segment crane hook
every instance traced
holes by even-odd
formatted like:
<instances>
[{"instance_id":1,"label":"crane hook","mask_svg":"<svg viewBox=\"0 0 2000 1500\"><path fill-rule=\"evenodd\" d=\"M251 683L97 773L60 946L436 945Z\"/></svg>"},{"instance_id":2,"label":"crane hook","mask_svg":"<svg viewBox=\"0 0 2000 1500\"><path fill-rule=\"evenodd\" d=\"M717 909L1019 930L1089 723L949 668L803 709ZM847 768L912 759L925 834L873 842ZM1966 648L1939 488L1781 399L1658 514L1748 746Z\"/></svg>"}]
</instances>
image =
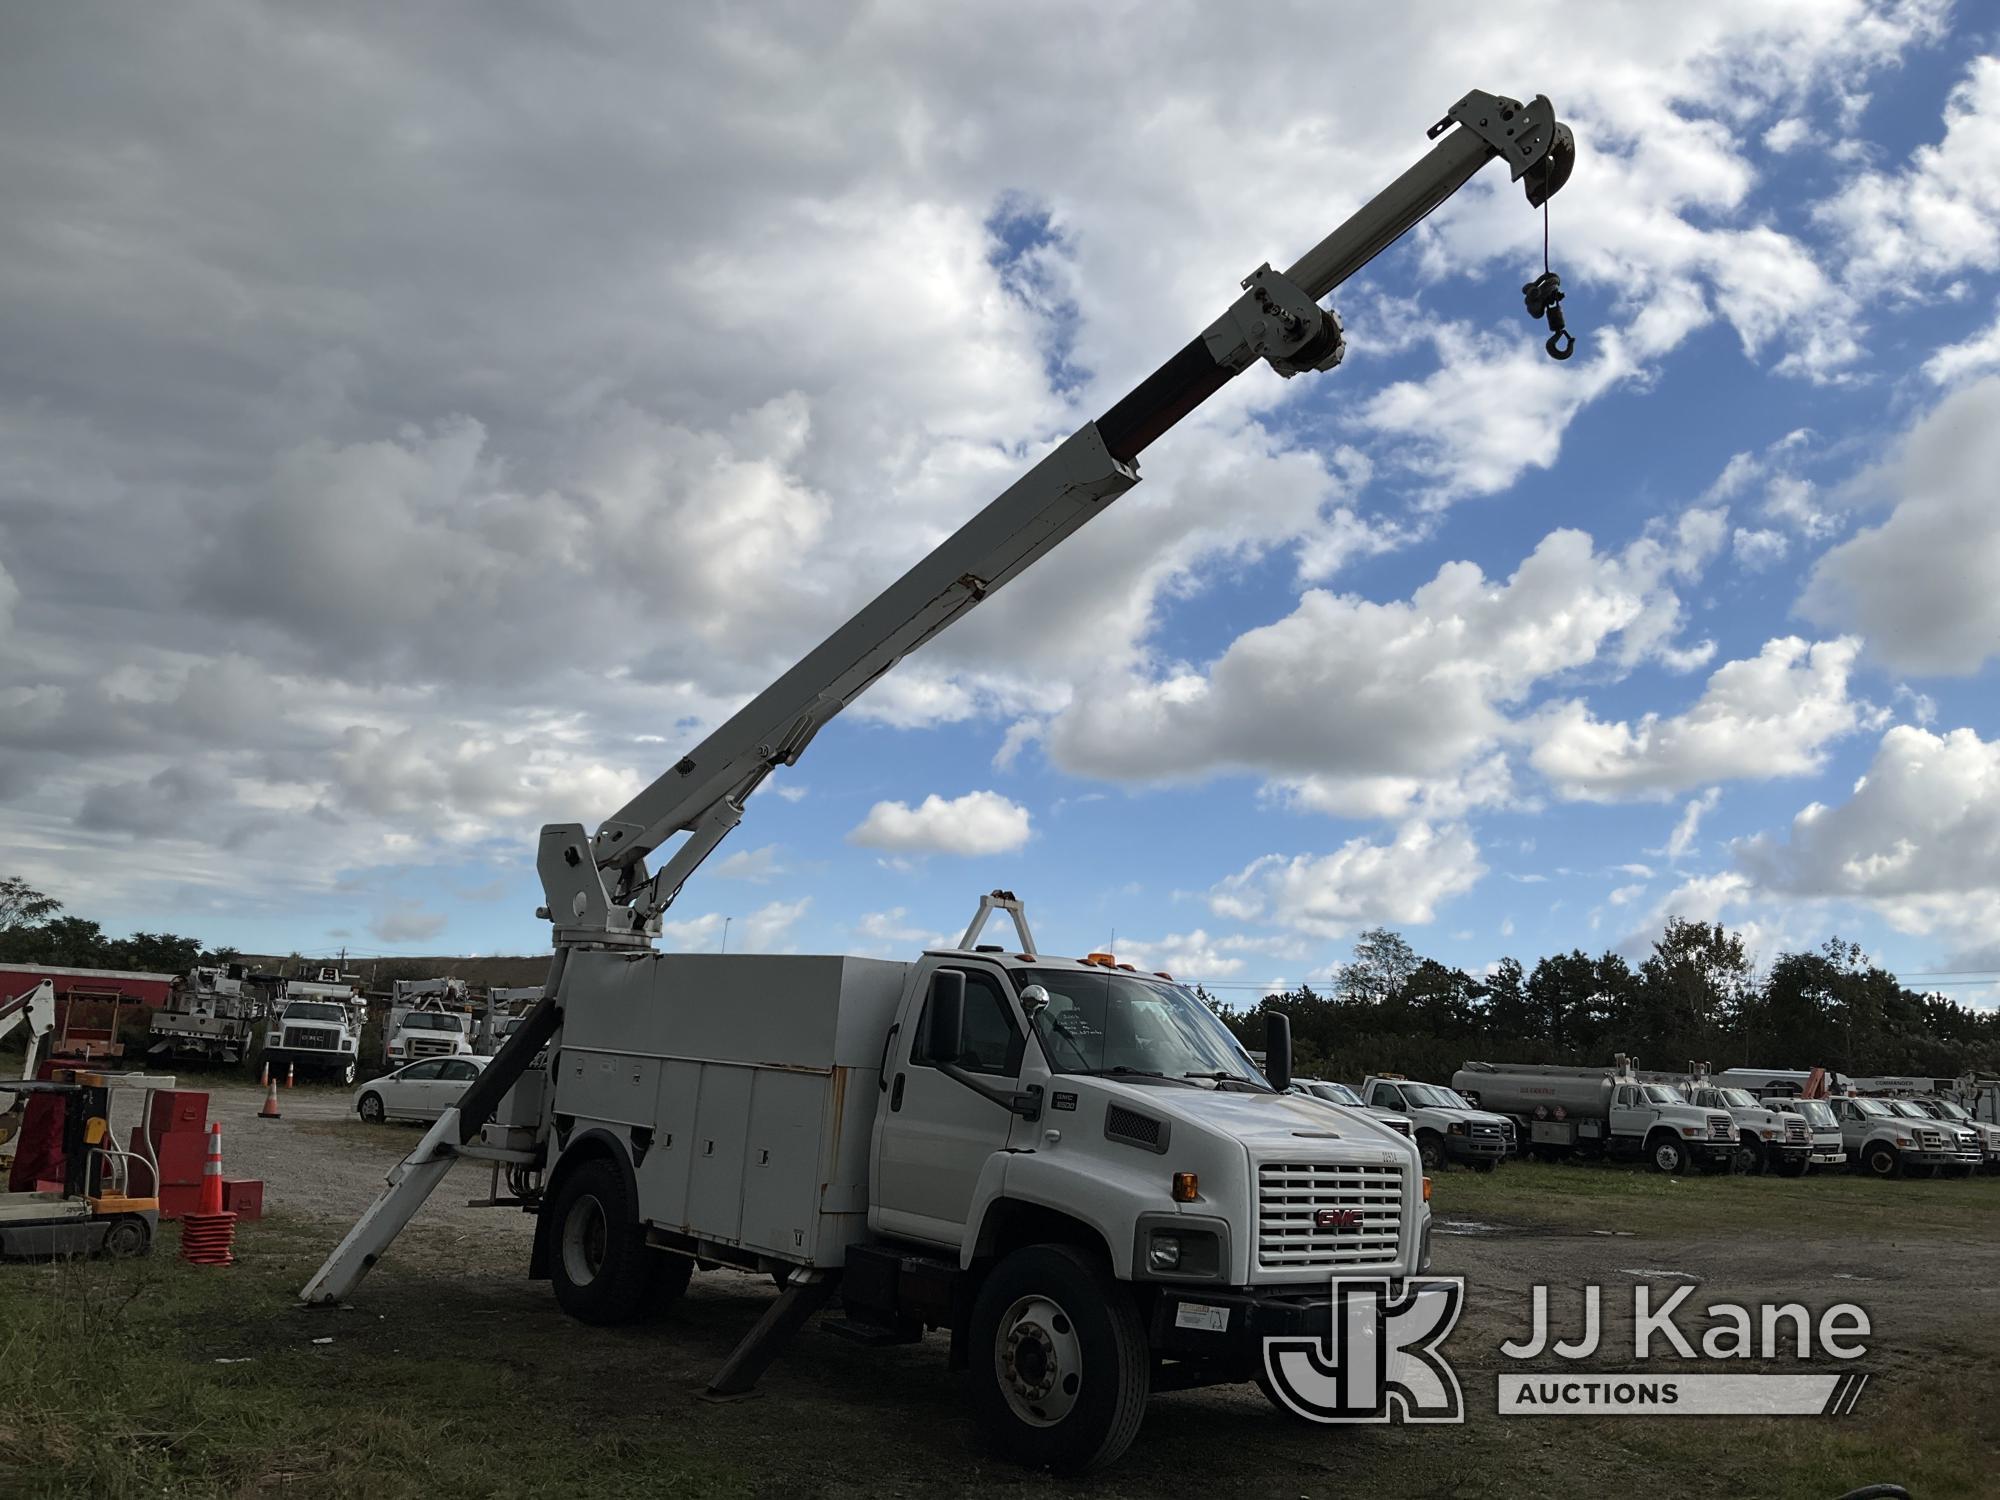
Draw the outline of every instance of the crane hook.
<instances>
[{"instance_id":1,"label":"crane hook","mask_svg":"<svg viewBox=\"0 0 2000 1500\"><path fill-rule=\"evenodd\" d=\"M1563 299L1559 274L1547 270L1543 275L1523 287L1527 313L1532 318L1539 320L1545 319L1551 332L1545 343L1545 350L1553 359L1566 360L1574 353L1575 337L1567 330L1561 306Z\"/></svg>"}]
</instances>

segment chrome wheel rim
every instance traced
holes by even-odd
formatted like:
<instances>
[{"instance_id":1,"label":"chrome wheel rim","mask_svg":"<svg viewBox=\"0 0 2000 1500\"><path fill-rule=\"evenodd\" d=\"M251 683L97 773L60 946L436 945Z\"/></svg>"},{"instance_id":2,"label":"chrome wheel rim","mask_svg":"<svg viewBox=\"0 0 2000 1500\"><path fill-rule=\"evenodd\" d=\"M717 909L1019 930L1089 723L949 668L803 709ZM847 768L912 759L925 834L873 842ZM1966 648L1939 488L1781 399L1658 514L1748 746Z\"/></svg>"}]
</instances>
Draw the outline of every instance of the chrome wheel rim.
<instances>
[{"instance_id":1,"label":"chrome wheel rim","mask_svg":"<svg viewBox=\"0 0 2000 1500\"><path fill-rule=\"evenodd\" d=\"M570 1282L579 1287L591 1284L602 1269L605 1256L608 1225L602 1205L594 1196L587 1195L578 1199L571 1207L563 1227L562 1252L565 1272Z\"/></svg>"},{"instance_id":2,"label":"chrome wheel rim","mask_svg":"<svg viewBox=\"0 0 2000 1500\"><path fill-rule=\"evenodd\" d=\"M1654 1159L1657 1167L1664 1172L1672 1172L1677 1169L1679 1162L1679 1152L1677 1147L1670 1143L1663 1143L1656 1148Z\"/></svg>"},{"instance_id":3,"label":"chrome wheel rim","mask_svg":"<svg viewBox=\"0 0 2000 1500\"><path fill-rule=\"evenodd\" d=\"M1014 1301L999 1322L994 1352L996 1379L1013 1415L1026 1424L1042 1428L1058 1425L1072 1413L1081 1389L1081 1345L1072 1321L1058 1304L1043 1295L1029 1294Z\"/></svg>"}]
</instances>

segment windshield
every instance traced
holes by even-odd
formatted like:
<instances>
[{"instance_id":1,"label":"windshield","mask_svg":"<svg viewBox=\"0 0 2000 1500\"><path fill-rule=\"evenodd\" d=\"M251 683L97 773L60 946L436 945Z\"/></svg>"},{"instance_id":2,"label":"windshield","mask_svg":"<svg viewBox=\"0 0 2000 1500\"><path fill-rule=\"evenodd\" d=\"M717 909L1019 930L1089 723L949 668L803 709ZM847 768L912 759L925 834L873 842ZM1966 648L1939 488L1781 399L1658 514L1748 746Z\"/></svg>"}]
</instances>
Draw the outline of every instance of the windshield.
<instances>
[{"instance_id":1,"label":"windshield","mask_svg":"<svg viewBox=\"0 0 2000 1500\"><path fill-rule=\"evenodd\" d=\"M455 1016L434 1013L412 1013L404 1018L403 1025L405 1029L421 1029L459 1032L461 1028Z\"/></svg>"},{"instance_id":2,"label":"windshield","mask_svg":"<svg viewBox=\"0 0 2000 1500\"><path fill-rule=\"evenodd\" d=\"M1400 1086L1405 1099L1415 1106L1458 1110L1472 1108L1463 1098L1450 1089L1432 1085L1406 1083Z\"/></svg>"},{"instance_id":3,"label":"windshield","mask_svg":"<svg viewBox=\"0 0 2000 1500\"><path fill-rule=\"evenodd\" d=\"M1971 1123L1971 1116L1960 1106L1955 1103L1947 1101L1936 1101L1936 1107L1949 1119L1960 1122Z\"/></svg>"},{"instance_id":4,"label":"windshield","mask_svg":"<svg viewBox=\"0 0 2000 1500\"><path fill-rule=\"evenodd\" d=\"M1851 1101L1860 1113L1870 1116L1891 1116L1892 1112L1881 1101L1873 1099L1856 1099Z\"/></svg>"},{"instance_id":5,"label":"windshield","mask_svg":"<svg viewBox=\"0 0 2000 1500\"><path fill-rule=\"evenodd\" d=\"M1352 1089L1343 1084L1335 1082L1314 1082L1306 1085L1307 1092L1325 1101L1352 1107L1361 1107L1362 1102Z\"/></svg>"},{"instance_id":6,"label":"windshield","mask_svg":"<svg viewBox=\"0 0 2000 1500\"><path fill-rule=\"evenodd\" d=\"M1683 1104L1687 1102L1676 1087L1665 1085L1647 1085L1644 1089L1644 1095L1647 1102L1654 1104Z\"/></svg>"},{"instance_id":7,"label":"windshield","mask_svg":"<svg viewBox=\"0 0 2000 1500\"><path fill-rule=\"evenodd\" d=\"M1726 1108L1753 1108L1758 1107L1755 1100L1744 1090L1732 1088L1717 1090Z\"/></svg>"},{"instance_id":8,"label":"windshield","mask_svg":"<svg viewBox=\"0 0 2000 1500\"><path fill-rule=\"evenodd\" d=\"M1887 1101L1889 1109L1898 1116L1922 1120L1930 1118L1924 1111L1908 1100L1897 1099Z\"/></svg>"},{"instance_id":9,"label":"windshield","mask_svg":"<svg viewBox=\"0 0 2000 1500\"><path fill-rule=\"evenodd\" d=\"M1035 1030L1051 1069L1058 1073L1123 1073L1158 1074L1172 1079L1219 1074L1264 1088L1268 1087L1239 1043L1201 1001L1182 986L1111 972L1025 970L1014 975L1021 988L1038 984L1049 992L1050 1002L1034 1019Z\"/></svg>"},{"instance_id":10,"label":"windshield","mask_svg":"<svg viewBox=\"0 0 2000 1500\"><path fill-rule=\"evenodd\" d=\"M1823 1126L1833 1126L1837 1124L1837 1119L1831 1106L1822 1100L1801 1100L1792 1102L1790 1107L1814 1125Z\"/></svg>"},{"instance_id":11,"label":"windshield","mask_svg":"<svg viewBox=\"0 0 2000 1500\"><path fill-rule=\"evenodd\" d=\"M335 1004L323 1002L295 1002L288 1005L284 1013L284 1021L308 1020L327 1021L339 1023L347 1019L343 1008Z\"/></svg>"}]
</instances>

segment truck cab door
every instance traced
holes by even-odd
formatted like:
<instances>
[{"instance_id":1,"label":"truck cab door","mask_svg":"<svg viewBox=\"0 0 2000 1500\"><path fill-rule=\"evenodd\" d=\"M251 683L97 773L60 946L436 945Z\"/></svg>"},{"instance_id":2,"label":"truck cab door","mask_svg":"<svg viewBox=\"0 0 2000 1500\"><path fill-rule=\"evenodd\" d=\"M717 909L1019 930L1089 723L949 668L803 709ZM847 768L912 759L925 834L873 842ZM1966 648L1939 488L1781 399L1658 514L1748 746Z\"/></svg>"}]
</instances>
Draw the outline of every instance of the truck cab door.
<instances>
[{"instance_id":1,"label":"truck cab door","mask_svg":"<svg viewBox=\"0 0 2000 1500\"><path fill-rule=\"evenodd\" d=\"M873 1145L869 1223L875 1230L957 1249L963 1238L974 1190L988 1157L1008 1146L1019 1117L938 1070L925 1048L929 973L905 1006L902 1021L891 1039L884 1098L878 1108ZM967 962L948 966L966 977L965 1014L961 1054L951 1061L1002 1091L1018 1090L1027 1044L1020 1013L997 969Z\"/></svg>"},{"instance_id":2,"label":"truck cab door","mask_svg":"<svg viewBox=\"0 0 2000 1500\"><path fill-rule=\"evenodd\" d=\"M1654 1117L1652 1108L1645 1104L1643 1094L1637 1085L1622 1082L1614 1088L1610 1117L1610 1127L1614 1136L1636 1142L1643 1141Z\"/></svg>"}]
</instances>

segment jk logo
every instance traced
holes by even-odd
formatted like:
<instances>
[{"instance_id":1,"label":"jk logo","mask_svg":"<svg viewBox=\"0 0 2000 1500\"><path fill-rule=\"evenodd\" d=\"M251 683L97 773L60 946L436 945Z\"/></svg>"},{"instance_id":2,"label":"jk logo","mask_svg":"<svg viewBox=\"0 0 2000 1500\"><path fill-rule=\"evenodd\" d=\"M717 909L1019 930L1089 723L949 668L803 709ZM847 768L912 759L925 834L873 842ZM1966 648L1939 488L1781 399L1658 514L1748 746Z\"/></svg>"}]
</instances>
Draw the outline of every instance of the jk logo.
<instances>
[{"instance_id":1,"label":"jk logo","mask_svg":"<svg viewBox=\"0 0 2000 1500\"><path fill-rule=\"evenodd\" d=\"M1437 1349L1454 1328L1463 1304L1463 1278L1407 1278L1395 1290L1387 1280L1333 1277L1331 1323L1327 1338L1273 1337L1264 1340L1265 1370L1279 1399L1298 1416L1321 1423L1416 1422L1460 1423L1464 1420L1462 1395L1455 1373Z\"/></svg>"}]
</instances>

